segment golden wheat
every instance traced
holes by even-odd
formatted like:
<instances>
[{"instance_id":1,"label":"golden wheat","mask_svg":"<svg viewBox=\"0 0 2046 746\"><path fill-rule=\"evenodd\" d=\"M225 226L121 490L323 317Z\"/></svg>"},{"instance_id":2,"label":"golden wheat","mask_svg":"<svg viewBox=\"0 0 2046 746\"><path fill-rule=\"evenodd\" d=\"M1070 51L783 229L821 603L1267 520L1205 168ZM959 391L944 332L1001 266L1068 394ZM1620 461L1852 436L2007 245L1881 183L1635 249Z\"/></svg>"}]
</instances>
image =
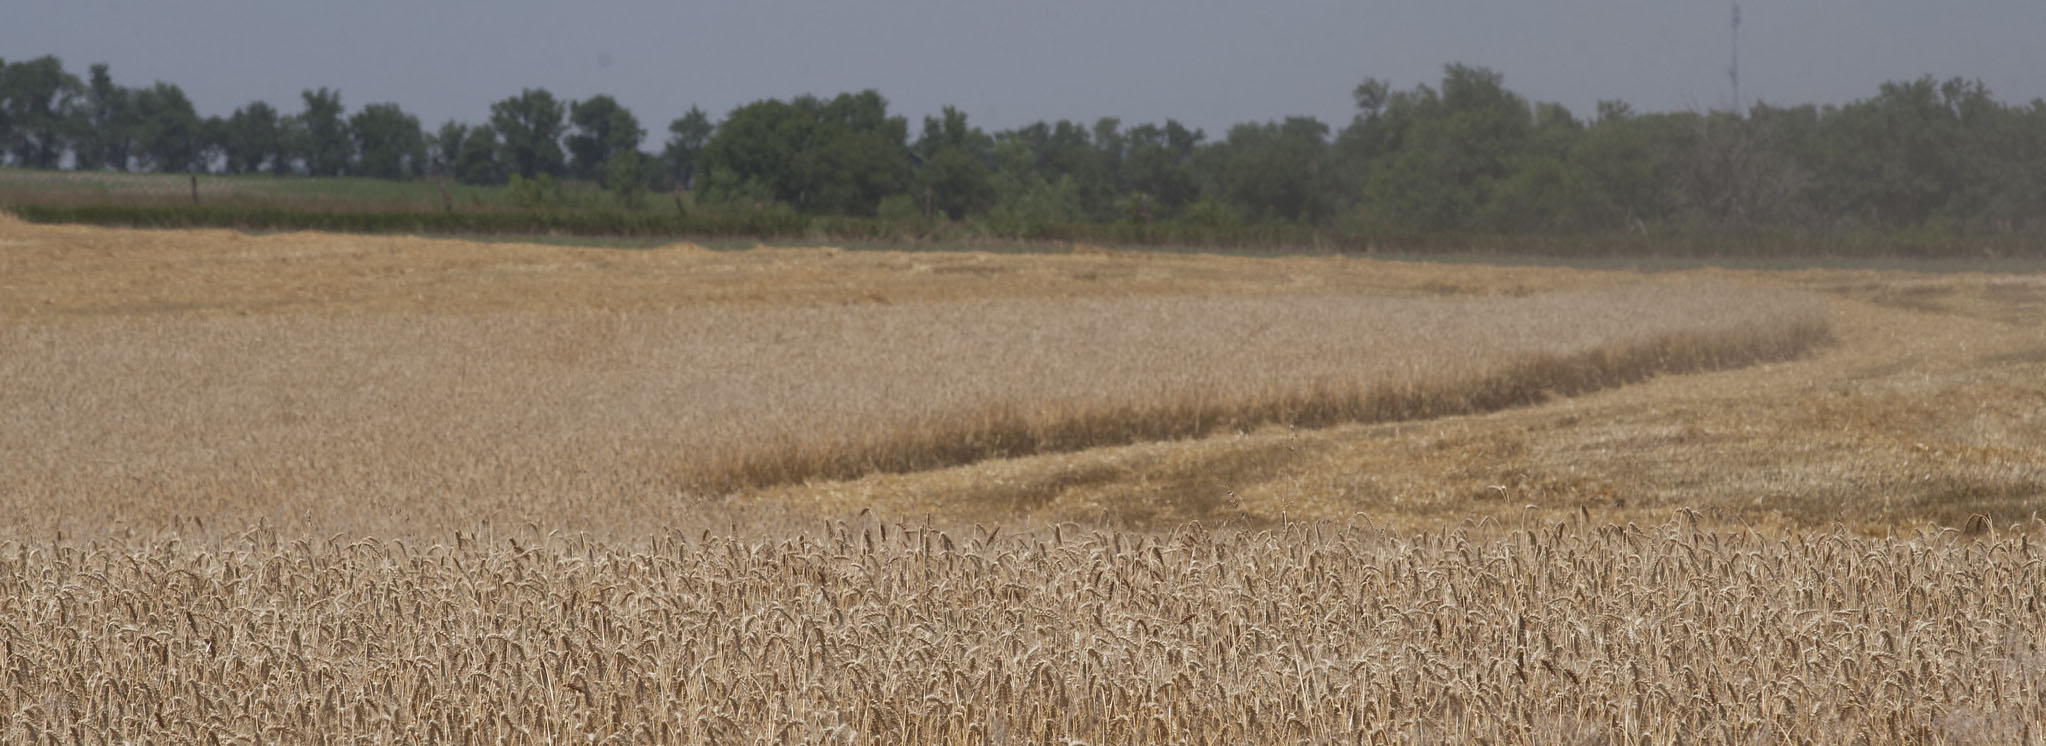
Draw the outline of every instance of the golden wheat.
<instances>
[{"instance_id":1,"label":"golden wheat","mask_svg":"<svg viewBox=\"0 0 2046 746\"><path fill-rule=\"evenodd\" d=\"M1316 425L1480 411L1603 387L1652 374L1790 357L1823 337L1822 304L1804 295L1724 286L1676 286L1440 300L1335 296L982 302L825 309L700 309L655 313L496 314L477 317L181 318L0 329L0 454L15 479L0 498L9 512L62 526L67 516L98 522L90 501L118 500L104 512L144 521L151 503L190 515L369 531L392 530L384 521L464 526L489 513L514 522L573 511L624 511L689 492L946 466L986 458L1200 435L1267 424Z\"/></svg>"},{"instance_id":2,"label":"golden wheat","mask_svg":"<svg viewBox=\"0 0 2046 746\"><path fill-rule=\"evenodd\" d=\"M0 217L0 731L0 742L43 743L2046 743L2040 524L2045 458L2046 293L2035 277L1860 272L1641 274L1298 258L597 250L385 238L29 227ZM1624 384L1610 393L1488 415L1311 431L1278 427L1474 412ZM1220 433L1213 437L989 461L969 467L828 481L987 457ZM1798 528L1832 520L1869 532L1924 520L1966 527L1891 538ZM690 487L802 481L707 502ZM1642 383L1650 375L1794 358L1796 362ZM872 505L941 521L833 520ZM1287 520L1363 512L1384 526Z\"/></svg>"},{"instance_id":3,"label":"golden wheat","mask_svg":"<svg viewBox=\"0 0 2046 746\"><path fill-rule=\"evenodd\" d=\"M1560 515L1584 508L1618 520L1654 520L1683 505L1755 523L1813 526L1957 525L1976 512L2006 523L2031 516L2046 490L2046 354L2046 286L2037 275L1859 270L1637 272L1382 261L1351 257L1251 257L1113 252L1013 254L765 249L716 253L688 247L635 251L378 236L131 230L27 225L0 215L0 333L18 343L0 351L10 401L0 420L0 512L18 515L29 535L255 521L320 531L437 533L487 518L592 530L693 521L703 506L675 498L688 484L806 482L748 491L731 502L845 516L866 507L948 521L1100 521L1167 526L1189 519L1341 518L1360 508L1417 527L1475 514L1508 516L1533 503ZM781 372L689 397L690 359L626 342L688 341L658 320L852 314L1012 303L1075 319L1088 304L1210 306L1265 298L1300 309L1343 297L1410 317L1416 308L1556 309L1593 319L1613 355L1522 349L1529 372L1629 382L1644 374L1781 358L1813 313L1835 343L1780 364L1641 381L1602 394L1502 412L1319 430L1256 427L1255 423L1382 419L1384 409L1462 412L1460 390L1546 395L1541 381L1472 375L1517 354L1496 344L1512 328L1467 314L1415 356L1380 328L1356 339L1386 352L1336 375L1388 398L1294 380L1257 381L1258 363L1225 365L1257 345L1186 345L1200 376L1228 377L1229 399L1148 389L1109 402L1051 401L1033 380L1021 407L959 399L921 419L911 410L788 435L796 417L842 413L885 400L867 395L833 398L814 412L728 395L767 388ZM1075 451L840 481L821 477L937 465L973 435L1013 453L1071 441L1069 427L1109 444L1219 429L1228 436ZM1723 307L1679 323L1703 335L1632 336L1610 315L1731 286ZM1351 330L1310 319L1261 338L1302 343L1269 359L1291 364ZM896 403L949 385L926 383L958 362L940 359L898 380ZM1377 378L1388 360L1412 360L1418 390ZM759 363L798 358L768 337ZM737 416L689 423L701 406ZM1742 330L1741 316L1770 316L1788 316ZM746 438L706 439L718 427ZM1296 407L1303 391L1322 407Z\"/></svg>"},{"instance_id":4,"label":"golden wheat","mask_svg":"<svg viewBox=\"0 0 2046 746\"><path fill-rule=\"evenodd\" d=\"M1558 524L1505 532L1461 529L1407 536L1370 527L1301 523L1258 532L1141 534L1063 529L1023 536L973 530L961 535L861 518L763 539L676 531L637 547L538 533L459 537L454 545L343 539L292 540L263 529L221 539L0 543L0 623L7 655L0 672L0 739L13 743L911 743L915 744L1364 743L2039 743L2046 718L2046 551L2036 531L1973 539L1945 533L1885 540L1824 533L1778 538L1700 528L1687 520L1649 527Z\"/></svg>"}]
</instances>

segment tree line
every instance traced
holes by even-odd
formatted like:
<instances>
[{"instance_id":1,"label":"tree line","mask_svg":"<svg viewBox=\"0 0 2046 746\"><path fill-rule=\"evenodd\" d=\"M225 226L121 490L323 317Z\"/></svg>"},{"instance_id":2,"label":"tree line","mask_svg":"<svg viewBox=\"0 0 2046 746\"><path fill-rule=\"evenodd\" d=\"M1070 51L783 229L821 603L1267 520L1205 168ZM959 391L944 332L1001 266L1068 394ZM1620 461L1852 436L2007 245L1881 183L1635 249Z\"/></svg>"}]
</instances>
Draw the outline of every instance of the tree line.
<instances>
[{"instance_id":1,"label":"tree line","mask_svg":"<svg viewBox=\"0 0 2046 746\"><path fill-rule=\"evenodd\" d=\"M564 179L593 181L633 204L649 191L690 190L695 204L788 208L801 214L980 221L997 233L1031 225L1168 222L1201 226L1292 225L1385 236L1454 232L1525 234L1930 228L1954 232L2010 232L2046 229L2046 100L2020 105L1998 100L1980 81L1921 79L1883 83L1875 95L1842 105L1756 105L1744 111L1638 113L1622 101L1603 101L1586 116L1512 92L1496 70L1451 63L1438 83L1401 90L1369 78L1354 89L1355 115L1337 126L1307 116L1240 124L1215 137L1178 123L1044 122L990 133L950 106L913 129L877 91L761 100L737 107L718 122L696 107L669 123L656 151L638 117L608 94L570 102L531 88L494 103L480 123L449 121L430 131L396 103L371 103L350 113L337 90L306 89L293 112L256 100L224 115L201 116L177 84L123 87L98 63L81 79L49 56L0 65L0 159L27 168L456 180L527 188Z\"/></svg>"}]
</instances>

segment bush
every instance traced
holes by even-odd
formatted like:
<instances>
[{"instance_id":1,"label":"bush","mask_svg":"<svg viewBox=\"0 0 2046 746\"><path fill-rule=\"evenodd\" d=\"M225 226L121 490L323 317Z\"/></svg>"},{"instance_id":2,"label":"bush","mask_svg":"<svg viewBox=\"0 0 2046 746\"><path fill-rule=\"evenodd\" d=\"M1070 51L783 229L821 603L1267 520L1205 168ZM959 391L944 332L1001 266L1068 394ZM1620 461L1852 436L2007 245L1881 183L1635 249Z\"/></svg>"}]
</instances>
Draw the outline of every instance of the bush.
<instances>
[{"instance_id":1,"label":"bush","mask_svg":"<svg viewBox=\"0 0 2046 746\"><path fill-rule=\"evenodd\" d=\"M908 223L920 221L923 216L915 198L907 194L896 194L883 198L877 206L877 218L885 222Z\"/></svg>"},{"instance_id":2,"label":"bush","mask_svg":"<svg viewBox=\"0 0 2046 746\"><path fill-rule=\"evenodd\" d=\"M562 202L562 191L559 183L552 174L542 173L532 179L526 179L518 175L511 175L507 190L507 197L512 204L529 209L544 208L559 206Z\"/></svg>"},{"instance_id":3,"label":"bush","mask_svg":"<svg viewBox=\"0 0 2046 746\"><path fill-rule=\"evenodd\" d=\"M643 157L636 151L626 150L613 155L605 165L605 181L609 186L614 202L623 209L632 210L642 209L646 203L646 171Z\"/></svg>"}]
</instances>

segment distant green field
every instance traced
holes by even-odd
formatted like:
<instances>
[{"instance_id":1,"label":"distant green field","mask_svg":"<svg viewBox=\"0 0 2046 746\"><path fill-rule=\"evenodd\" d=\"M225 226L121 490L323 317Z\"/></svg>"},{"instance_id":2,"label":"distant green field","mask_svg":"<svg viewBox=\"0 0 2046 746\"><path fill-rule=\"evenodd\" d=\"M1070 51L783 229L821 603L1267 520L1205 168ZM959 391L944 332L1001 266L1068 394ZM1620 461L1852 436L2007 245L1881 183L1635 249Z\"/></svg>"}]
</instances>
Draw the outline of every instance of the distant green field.
<instances>
[{"instance_id":1,"label":"distant green field","mask_svg":"<svg viewBox=\"0 0 2046 746\"><path fill-rule=\"evenodd\" d=\"M1928 271L1994 265L2009 271L2035 271L2046 263L2046 237L2032 233L1961 233L1929 228L1880 230L1621 233L1431 234L1354 234L1283 222L1210 225L1184 221L1073 223L1014 222L974 216L962 221L801 214L786 205L705 204L678 214L666 195L650 195L638 209L623 208L592 182L565 182L543 206L519 205L508 187L487 187L417 181L258 175L198 175L164 174L44 171L0 167L0 208L35 222L166 228L223 227L255 232L299 230L427 234L510 240L543 240L633 247L688 240L704 243L802 242L850 247L892 246L1037 251L1076 245L1235 253L1362 253L1391 258L1505 263L1566 261L1583 266L1644 270L1683 269L1706 263L1772 268L1870 266Z\"/></svg>"},{"instance_id":2,"label":"distant green field","mask_svg":"<svg viewBox=\"0 0 2046 746\"><path fill-rule=\"evenodd\" d=\"M456 210L505 209L513 207L504 186L474 186L447 181L445 202L441 184L433 180L394 181L359 177L317 178L300 176L199 174L197 178L197 198L201 204L255 205L306 210L363 209L437 210L451 207ZM0 204L88 205L143 205L188 204L193 201L193 177L181 174L55 171L0 167ZM562 207L614 207L608 195L593 184L572 181L561 186ZM650 210L666 209L664 200L650 199Z\"/></svg>"}]
</instances>

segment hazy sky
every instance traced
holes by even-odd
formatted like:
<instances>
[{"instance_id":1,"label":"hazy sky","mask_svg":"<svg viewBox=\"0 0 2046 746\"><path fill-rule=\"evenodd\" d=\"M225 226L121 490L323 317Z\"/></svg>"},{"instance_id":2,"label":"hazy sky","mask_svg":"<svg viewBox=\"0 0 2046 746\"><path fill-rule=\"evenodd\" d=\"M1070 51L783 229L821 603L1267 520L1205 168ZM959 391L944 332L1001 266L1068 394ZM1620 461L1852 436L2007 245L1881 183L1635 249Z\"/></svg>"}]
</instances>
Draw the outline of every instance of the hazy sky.
<instances>
[{"instance_id":1,"label":"hazy sky","mask_svg":"<svg viewBox=\"0 0 2046 746\"><path fill-rule=\"evenodd\" d=\"M0 57L12 61L53 53L81 77L91 62L108 62L116 82L137 87L161 79L182 85L202 114L223 114L256 98L296 112L301 88L338 88L350 113L369 103L396 101L430 129L451 118L473 123L486 120L489 103L536 85L568 99L609 92L640 116L655 150L668 122L694 103L718 118L747 101L875 88L913 122L949 103L992 131L1048 119L1119 116L1128 124L1174 118L1218 136L1231 124L1304 113L1339 127L1353 115L1349 92L1366 76L1388 79L1399 89L1438 81L1443 64L1459 61L1500 70L1509 88L1537 100L1561 102L1582 116L1601 98L1625 99L1639 110L1706 109L1729 104L1730 3L1683 0L1406 0L1399 2L1312 0L1053 0L1042 2L839 0L716 2L505 0L0 0ZM1872 96L1881 82L1923 76L1980 78L2006 102L2046 98L2046 3L2041 0L1801 0L1744 4L1739 43L1743 100L1834 103Z\"/></svg>"}]
</instances>

